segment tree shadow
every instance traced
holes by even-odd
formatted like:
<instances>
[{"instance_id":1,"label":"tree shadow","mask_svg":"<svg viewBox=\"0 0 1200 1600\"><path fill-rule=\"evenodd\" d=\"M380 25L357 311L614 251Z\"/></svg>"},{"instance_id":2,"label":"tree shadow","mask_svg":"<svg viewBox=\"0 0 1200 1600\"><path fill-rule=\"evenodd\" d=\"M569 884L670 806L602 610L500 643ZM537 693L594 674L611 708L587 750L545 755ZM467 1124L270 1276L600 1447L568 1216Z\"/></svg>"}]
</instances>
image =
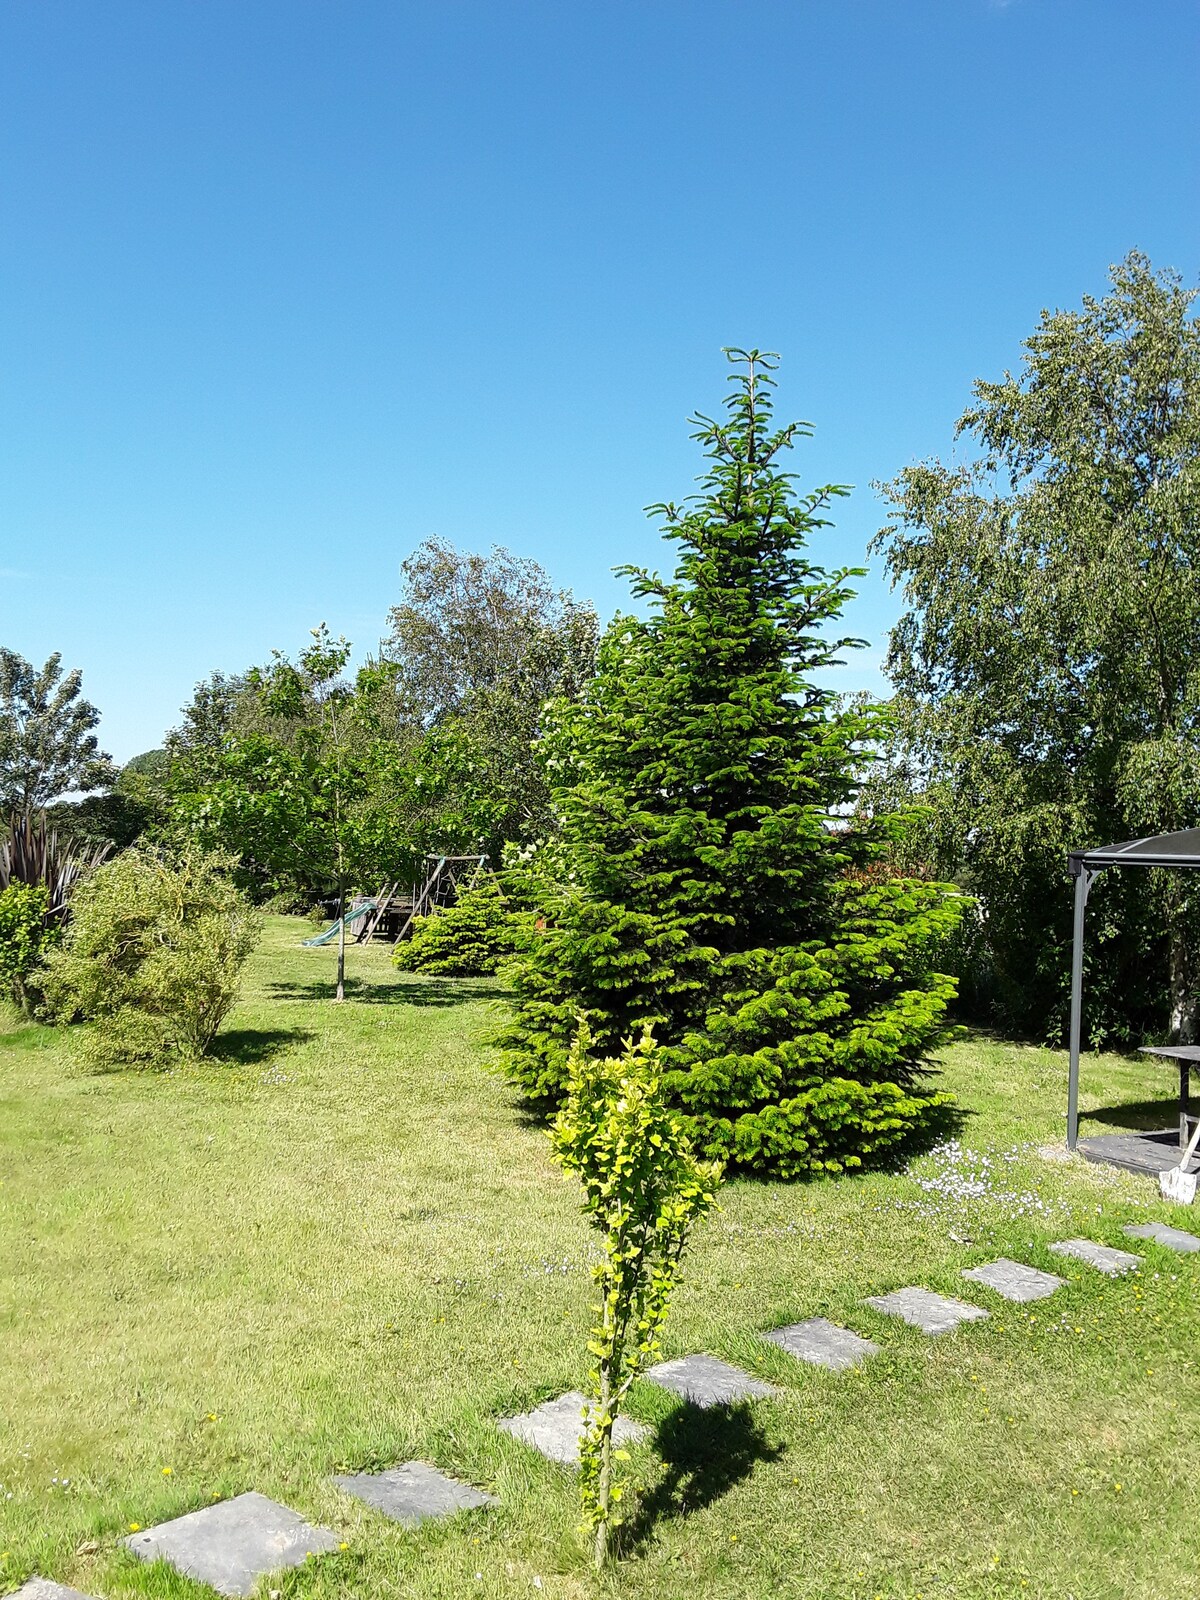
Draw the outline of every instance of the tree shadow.
<instances>
[{"instance_id":1,"label":"tree shadow","mask_svg":"<svg viewBox=\"0 0 1200 1600\"><path fill-rule=\"evenodd\" d=\"M488 979L459 979L428 977L418 975L377 983L347 976L344 987L346 1001L371 1005L409 1005L421 1007L449 1007L504 998L508 992L502 985ZM267 992L272 999L317 1002L333 1000L334 984L327 975L311 979L275 982L267 985Z\"/></svg>"},{"instance_id":2,"label":"tree shadow","mask_svg":"<svg viewBox=\"0 0 1200 1600\"><path fill-rule=\"evenodd\" d=\"M687 1402L673 1411L658 1428L655 1445L665 1467L659 1481L640 1499L634 1515L618 1530L617 1542L620 1555L643 1551L660 1521L689 1516L715 1502L751 1473L758 1463L778 1461L784 1453L784 1446L770 1442L745 1403L699 1408Z\"/></svg>"},{"instance_id":3,"label":"tree shadow","mask_svg":"<svg viewBox=\"0 0 1200 1600\"><path fill-rule=\"evenodd\" d=\"M231 1029L220 1034L214 1039L207 1052L208 1058L242 1065L254 1065L264 1062L294 1046L307 1042L316 1036L312 1030L300 1028L286 1029Z\"/></svg>"}]
</instances>

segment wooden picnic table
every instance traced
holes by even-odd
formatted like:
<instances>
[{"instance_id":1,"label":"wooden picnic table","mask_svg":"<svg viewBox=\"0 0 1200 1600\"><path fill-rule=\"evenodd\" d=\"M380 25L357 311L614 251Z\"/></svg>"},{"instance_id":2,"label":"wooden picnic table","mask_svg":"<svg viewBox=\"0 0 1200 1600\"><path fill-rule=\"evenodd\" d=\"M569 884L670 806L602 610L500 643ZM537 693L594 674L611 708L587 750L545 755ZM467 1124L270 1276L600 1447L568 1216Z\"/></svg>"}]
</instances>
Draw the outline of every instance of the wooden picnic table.
<instances>
[{"instance_id":1,"label":"wooden picnic table","mask_svg":"<svg viewBox=\"0 0 1200 1600\"><path fill-rule=\"evenodd\" d=\"M1200 1119L1192 1114L1190 1108L1190 1069L1193 1064L1200 1064L1200 1044L1178 1044L1176 1045L1139 1047L1142 1053L1174 1060L1179 1064L1179 1140L1181 1150L1185 1148L1189 1139L1191 1125Z\"/></svg>"}]
</instances>

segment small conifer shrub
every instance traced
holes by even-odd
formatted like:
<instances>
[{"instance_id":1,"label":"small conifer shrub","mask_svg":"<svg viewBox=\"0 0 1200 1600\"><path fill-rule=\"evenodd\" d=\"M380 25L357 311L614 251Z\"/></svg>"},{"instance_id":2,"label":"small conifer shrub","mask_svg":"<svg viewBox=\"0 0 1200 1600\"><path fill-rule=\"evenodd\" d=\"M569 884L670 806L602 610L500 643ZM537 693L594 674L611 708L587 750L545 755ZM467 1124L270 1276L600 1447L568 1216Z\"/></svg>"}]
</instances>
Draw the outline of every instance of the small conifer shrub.
<instances>
[{"instance_id":1,"label":"small conifer shrub","mask_svg":"<svg viewBox=\"0 0 1200 1600\"><path fill-rule=\"evenodd\" d=\"M805 429L771 424L771 361L755 353L731 352L740 365L723 420L695 419L709 465L699 494L683 505L655 506L680 554L672 580L627 568L648 617L617 617L602 641L598 673L578 699L553 709L541 747L555 792L557 870L541 889L546 930L518 966L516 1010L505 1037L507 1071L531 1100L557 1105L567 1092L571 1044L582 1017L602 1053L653 1026L664 1087L688 1118L697 1147L710 1158L785 1178L845 1170L885 1159L943 1126L948 1098L929 1083L931 1058L945 1038L954 979L934 969L932 954L958 921L962 900L952 886L878 873L889 844L887 824L852 812L878 713L868 706L840 703L820 675L852 641L829 634L850 595L850 569L828 573L808 560L804 541L839 488L798 494L780 459Z\"/></svg>"},{"instance_id":2,"label":"small conifer shrub","mask_svg":"<svg viewBox=\"0 0 1200 1600\"><path fill-rule=\"evenodd\" d=\"M494 976L516 952L527 947L533 935L533 915L511 908L495 877L489 875L474 887L463 891L452 905L416 919L410 939L398 945L392 960L402 970L449 976Z\"/></svg>"}]
</instances>

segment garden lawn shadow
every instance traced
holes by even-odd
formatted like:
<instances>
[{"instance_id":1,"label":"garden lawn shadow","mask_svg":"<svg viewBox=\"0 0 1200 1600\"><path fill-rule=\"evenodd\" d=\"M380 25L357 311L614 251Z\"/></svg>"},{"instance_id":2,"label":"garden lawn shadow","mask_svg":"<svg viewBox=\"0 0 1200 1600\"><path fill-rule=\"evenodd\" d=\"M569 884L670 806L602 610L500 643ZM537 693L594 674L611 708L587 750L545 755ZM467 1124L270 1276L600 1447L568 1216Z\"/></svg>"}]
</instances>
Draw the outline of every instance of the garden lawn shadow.
<instances>
[{"instance_id":1,"label":"garden lawn shadow","mask_svg":"<svg viewBox=\"0 0 1200 1600\"><path fill-rule=\"evenodd\" d=\"M509 992L504 986L488 979L460 979L397 975L396 980L388 982L368 982L352 977L345 979L345 999L361 1004L408 1005L423 1007L450 1007L505 998ZM332 1000L336 980L332 972L315 975L311 980L280 982L267 985L266 993L269 999L320 1002Z\"/></svg>"},{"instance_id":2,"label":"garden lawn shadow","mask_svg":"<svg viewBox=\"0 0 1200 1600\"><path fill-rule=\"evenodd\" d=\"M1080 1111L1080 1123L1094 1122L1113 1127L1141 1132L1153 1132L1163 1129L1176 1127L1178 1123L1178 1101L1174 1083L1164 1079L1162 1096L1156 1099L1119 1103Z\"/></svg>"},{"instance_id":3,"label":"garden lawn shadow","mask_svg":"<svg viewBox=\"0 0 1200 1600\"><path fill-rule=\"evenodd\" d=\"M752 1472L759 1463L773 1463L784 1455L784 1446L771 1443L746 1403L700 1407L686 1402L671 1412L656 1432L654 1445L664 1465L660 1480L642 1496L632 1517L617 1531L619 1553L632 1554L648 1543L661 1521L686 1517L714 1503Z\"/></svg>"},{"instance_id":4,"label":"garden lawn shadow","mask_svg":"<svg viewBox=\"0 0 1200 1600\"><path fill-rule=\"evenodd\" d=\"M283 1029L231 1029L218 1034L207 1052L209 1059L245 1065L259 1064L295 1046L306 1043L317 1036L313 1030L300 1028Z\"/></svg>"}]
</instances>

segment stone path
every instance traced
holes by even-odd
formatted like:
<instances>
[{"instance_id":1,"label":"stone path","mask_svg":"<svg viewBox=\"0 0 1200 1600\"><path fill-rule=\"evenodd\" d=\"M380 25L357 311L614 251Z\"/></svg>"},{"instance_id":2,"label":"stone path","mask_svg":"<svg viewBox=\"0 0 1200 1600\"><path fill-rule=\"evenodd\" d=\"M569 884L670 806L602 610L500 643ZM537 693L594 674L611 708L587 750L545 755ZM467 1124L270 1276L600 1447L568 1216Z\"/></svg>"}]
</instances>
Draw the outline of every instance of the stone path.
<instances>
[{"instance_id":1,"label":"stone path","mask_svg":"<svg viewBox=\"0 0 1200 1600\"><path fill-rule=\"evenodd\" d=\"M573 1467L579 1465L579 1445L583 1427L583 1411L588 1402L582 1393L571 1391L554 1400L545 1402L530 1412L503 1419L499 1423L500 1428L553 1461ZM613 1441L619 1445L641 1442L650 1433L646 1426L622 1416L617 1418L613 1430Z\"/></svg>"},{"instance_id":2,"label":"stone path","mask_svg":"<svg viewBox=\"0 0 1200 1600\"><path fill-rule=\"evenodd\" d=\"M799 1359L834 1371L843 1371L853 1367L869 1357L879 1353L881 1346L820 1316L764 1333L763 1337Z\"/></svg>"},{"instance_id":3,"label":"stone path","mask_svg":"<svg viewBox=\"0 0 1200 1600\"><path fill-rule=\"evenodd\" d=\"M261 1577L276 1571L301 1565L309 1555L338 1549L338 1536L328 1530L313 1527L296 1513L256 1492L249 1492L132 1535L121 1541L136 1555L148 1562L162 1558L184 1575L208 1584L223 1595L248 1598Z\"/></svg>"},{"instance_id":4,"label":"stone path","mask_svg":"<svg viewBox=\"0 0 1200 1600\"><path fill-rule=\"evenodd\" d=\"M1067 1280L1006 1258L1000 1258L994 1262L963 1270L962 1277L984 1284L1011 1302L1027 1303L1048 1297L1065 1284Z\"/></svg>"},{"instance_id":5,"label":"stone path","mask_svg":"<svg viewBox=\"0 0 1200 1600\"><path fill-rule=\"evenodd\" d=\"M90 1597L82 1595L79 1591L37 1576L30 1578L22 1587L9 1596L7 1600L90 1600Z\"/></svg>"},{"instance_id":6,"label":"stone path","mask_svg":"<svg viewBox=\"0 0 1200 1600\"><path fill-rule=\"evenodd\" d=\"M164 1560L181 1573L231 1597L249 1597L261 1578L340 1547L338 1537L259 1493L249 1492L126 1537L122 1542L143 1561ZM493 1495L453 1479L425 1461L410 1461L381 1472L341 1474L331 1480L344 1491L404 1526L499 1504ZM701 1409L777 1395L775 1387L705 1352L659 1363L644 1376ZM586 1398L573 1390L524 1413L498 1420L499 1428L554 1461L577 1468ZM797 1359L838 1373L880 1353L881 1345L820 1316L760 1335ZM865 1299L864 1304L935 1337L990 1316L984 1308L914 1285ZM962 1271L962 1276L1016 1303L1035 1302L1055 1293L1067 1280L1004 1257ZM1050 1242L1049 1250L1113 1277L1139 1269L1140 1256L1081 1237ZM1200 1237L1160 1222L1124 1225L1126 1237L1150 1241L1181 1253L1200 1253ZM7 1600L90 1600L78 1591L35 1575ZM613 1441L622 1446L643 1441L650 1432L645 1425L623 1416L614 1424Z\"/></svg>"},{"instance_id":7,"label":"stone path","mask_svg":"<svg viewBox=\"0 0 1200 1600\"><path fill-rule=\"evenodd\" d=\"M423 1461L411 1461L376 1474L359 1473L334 1476L333 1481L338 1487L394 1520L415 1527L423 1520L453 1515L460 1511L492 1506L498 1503L495 1497L451 1478Z\"/></svg>"},{"instance_id":8,"label":"stone path","mask_svg":"<svg viewBox=\"0 0 1200 1600\"><path fill-rule=\"evenodd\" d=\"M672 1391L696 1407L705 1409L753 1398L770 1398L777 1392L772 1386L753 1377L742 1370L707 1354L697 1354L661 1363L643 1373L646 1379Z\"/></svg>"},{"instance_id":9,"label":"stone path","mask_svg":"<svg viewBox=\"0 0 1200 1600\"><path fill-rule=\"evenodd\" d=\"M1126 1225L1123 1231L1128 1237L1154 1241L1180 1253L1189 1253L1200 1252L1200 1238L1190 1233L1159 1222L1150 1222L1142 1225Z\"/></svg>"},{"instance_id":10,"label":"stone path","mask_svg":"<svg viewBox=\"0 0 1200 1600\"><path fill-rule=\"evenodd\" d=\"M1140 1269L1141 1259L1137 1255L1081 1238L1050 1242L1048 1249L1058 1255L1078 1260L1110 1276L1119 1275Z\"/></svg>"},{"instance_id":11,"label":"stone path","mask_svg":"<svg viewBox=\"0 0 1200 1600\"><path fill-rule=\"evenodd\" d=\"M978 1306L951 1298L920 1287L904 1287L883 1296L867 1298L864 1303L888 1315L894 1316L930 1335L936 1336L954 1330L960 1323L987 1319L989 1313Z\"/></svg>"}]
</instances>

